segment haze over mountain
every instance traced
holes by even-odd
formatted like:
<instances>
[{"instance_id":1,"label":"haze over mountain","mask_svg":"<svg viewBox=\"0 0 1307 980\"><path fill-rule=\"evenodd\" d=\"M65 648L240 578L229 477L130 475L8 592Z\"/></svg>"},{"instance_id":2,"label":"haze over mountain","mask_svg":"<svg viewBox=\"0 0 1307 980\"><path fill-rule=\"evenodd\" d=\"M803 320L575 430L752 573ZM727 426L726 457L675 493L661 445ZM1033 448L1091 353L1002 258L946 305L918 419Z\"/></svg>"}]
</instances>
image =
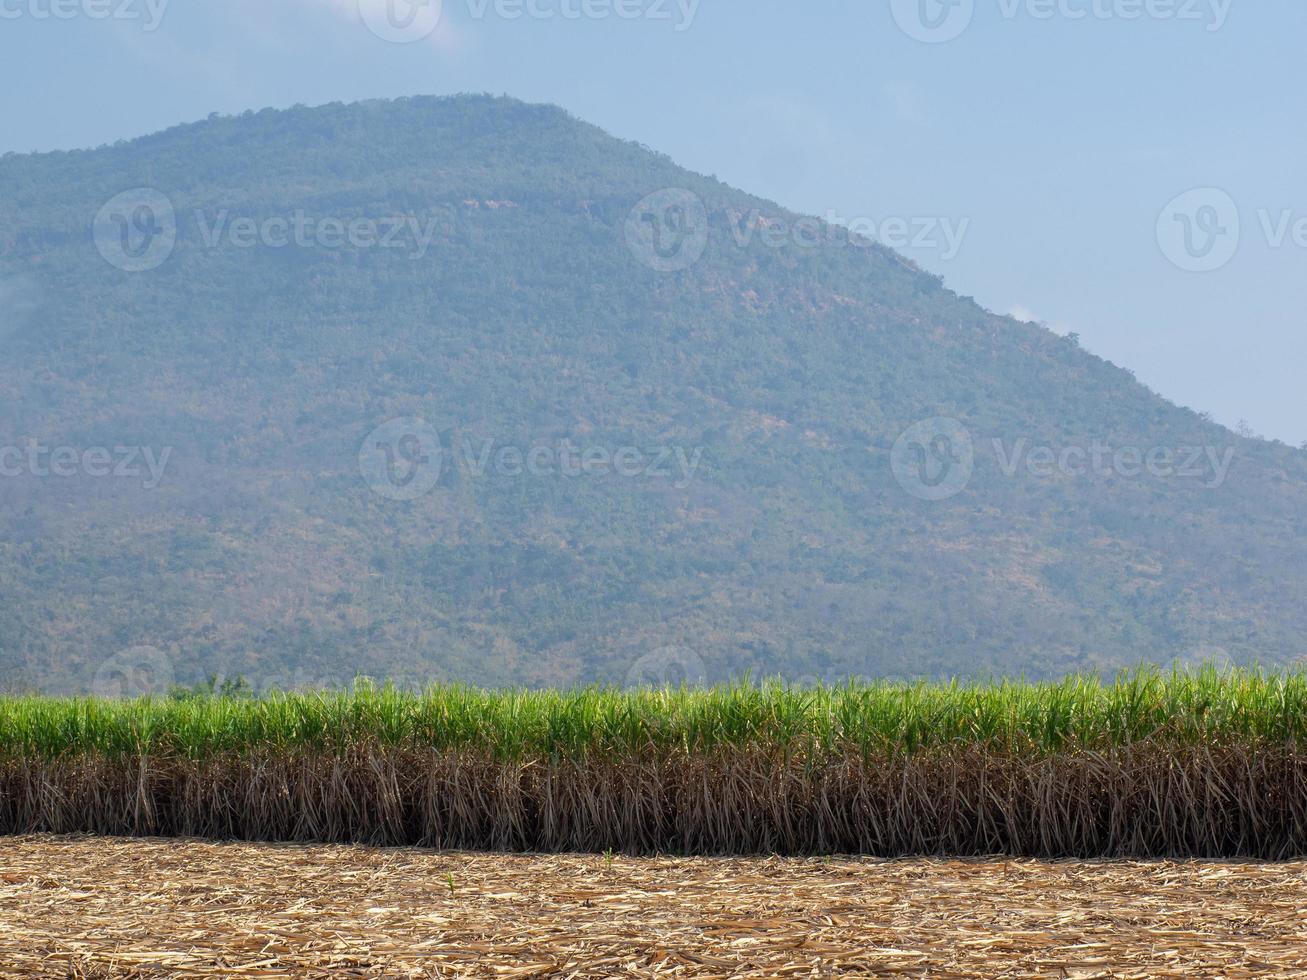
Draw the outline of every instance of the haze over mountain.
<instances>
[{"instance_id":1,"label":"haze over mountain","mask_svg":"<svg viewBox=\"0 0 1307 980\"><path fill-rule=\"evenodd\" d=\"M0 157L0 685L82 690L113 673L148 669L188 683L213 672L284 685L379 677L538 685L669 677L1025 674L1039 677L1182 658L1287 663L1307 651L1307 452L1236 435L1164 400L1067 337L987 312L888 249L733 189L550 108L479 95L326 106L221 117L99 150Z\"/></svg>"}]
</instances>

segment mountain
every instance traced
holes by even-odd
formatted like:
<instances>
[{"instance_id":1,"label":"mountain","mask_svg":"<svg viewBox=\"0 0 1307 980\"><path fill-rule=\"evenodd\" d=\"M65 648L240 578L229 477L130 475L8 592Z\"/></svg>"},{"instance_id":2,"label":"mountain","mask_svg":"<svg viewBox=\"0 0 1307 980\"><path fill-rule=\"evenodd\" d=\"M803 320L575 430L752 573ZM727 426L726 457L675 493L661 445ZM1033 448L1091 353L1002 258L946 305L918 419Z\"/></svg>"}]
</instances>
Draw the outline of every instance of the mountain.
<instances>
[{"instance_id":1,"label":"mountain","mask_svg":"<svg viewBox=\"0 0 1307 980\"><path fill-rule=\"evenodd\" d=\"M468 95L221 116L97 150L0 157L0 686L57 691L195 681L214 673L284 686L373 677L535 685L774 674L798 678L1015 673L1036 677L1183 658L1286 663L1302 655L1307 610L1307 452L1237 435L1165 400L1070 338L987 312L889 249L728 187L549 107Z\"/></svg>"}]
</instances>

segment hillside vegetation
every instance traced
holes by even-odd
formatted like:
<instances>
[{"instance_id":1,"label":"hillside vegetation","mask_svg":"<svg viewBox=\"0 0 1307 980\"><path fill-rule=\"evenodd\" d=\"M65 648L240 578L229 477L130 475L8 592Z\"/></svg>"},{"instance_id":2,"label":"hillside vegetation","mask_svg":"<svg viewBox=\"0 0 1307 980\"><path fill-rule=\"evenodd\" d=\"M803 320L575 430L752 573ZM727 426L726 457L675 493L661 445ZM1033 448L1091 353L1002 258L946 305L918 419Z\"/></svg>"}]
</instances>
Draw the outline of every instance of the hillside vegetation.
<instances>
[{"instance_id":1,"label":"hillside vegetation","mask_svg":"<svg viewBox=\"0 0 1307 980\"><path fill-rule=\"evenodd\" d=\"M142 674L187 684L211 674L248 677L261 688L344 684L360 673L418 685L435 681L538 686L773 675L812 679L1008 674L1048 677L1192 657L1285 664L1299 657L1307 624L1307 453L1237 436L1161 398L1069 338L987 312L892 252L824 228L820 246L741 233L799 218L552 109L487 96L323 106L222 117L90 151L0 157L0 447L139 448L136 477L95 476L85 459L62 477L10 453L0 485L0 683L10 690L74 691L139 685ZM164 198L177 215L175 248L157 267L133 272L105 260L105 202L141 186ZM660 263L667 241L642 242L640 201L666 190L703 205L707 234L701 259ZM1189 474L1048 471L1028 453L1096 447L1195 460ZM974 444L973 473L937 500L935 479L903 480L959 449L958 430ZM377 473L433 455L442 461L430 484L377 492ZM329 223L361 219L395 230L400 248L340 239ZM312 241L279 246L265 230L298 220L312 225ZM898 442L923 421L943 418L956 438ZM567 470L568 447L593 453L589 469ZM146 227L129 207L121 231Z\"/></svg>"}]
</instances>

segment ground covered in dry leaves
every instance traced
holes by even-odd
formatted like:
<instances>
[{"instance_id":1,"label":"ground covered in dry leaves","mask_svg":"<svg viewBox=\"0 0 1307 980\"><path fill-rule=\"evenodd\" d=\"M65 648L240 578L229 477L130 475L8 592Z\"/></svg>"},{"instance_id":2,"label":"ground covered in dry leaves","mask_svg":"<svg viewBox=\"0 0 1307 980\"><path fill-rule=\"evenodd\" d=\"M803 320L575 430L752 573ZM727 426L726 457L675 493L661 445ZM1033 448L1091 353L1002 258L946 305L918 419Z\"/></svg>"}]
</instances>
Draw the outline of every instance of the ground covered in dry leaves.
<instances>
[{"instance_id":1,"label":"ground covered in dry leaves","mask_svg":"<svg viewBox=\"0 0 1307 980\"><path fill-rule=\"evenodd\" d=\"M1307 864L1161 863L1044 863L1029 861L654 859L584 856L511 856L342 847L220 844L186 841L30 837L0 839L0 976L98 977L125 976L731 977L927 976L1174 977L1307 975Z\"/></svg>"}]
</instances>

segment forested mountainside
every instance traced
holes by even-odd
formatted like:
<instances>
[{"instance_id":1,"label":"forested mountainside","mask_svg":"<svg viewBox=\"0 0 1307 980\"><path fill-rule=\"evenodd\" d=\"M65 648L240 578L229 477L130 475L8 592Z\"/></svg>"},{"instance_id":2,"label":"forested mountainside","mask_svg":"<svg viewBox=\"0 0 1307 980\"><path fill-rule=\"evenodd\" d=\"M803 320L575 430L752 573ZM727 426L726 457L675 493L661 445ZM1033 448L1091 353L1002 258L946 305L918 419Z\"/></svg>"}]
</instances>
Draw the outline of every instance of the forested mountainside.
<instances>
[{"instance_id":1,"label":"forested mountainside","mask_svg":"<svg viewBox=\"0 0 1307 980\"><path fill-rule=\"evenodd\" d=\"M1015 673L1036 677L1184 658L1287 663L1307 651L1307 452L1239 436L1163 399L1068 337L988 312L893 252L724 185L546 106L472 95L267 111L209 120L96 150L0 157L0 686L78 691L122 674L191 682L213 673L287 686L375 677L535 685L774 674L798 678Z\"/></svg>"}]
</instances>

